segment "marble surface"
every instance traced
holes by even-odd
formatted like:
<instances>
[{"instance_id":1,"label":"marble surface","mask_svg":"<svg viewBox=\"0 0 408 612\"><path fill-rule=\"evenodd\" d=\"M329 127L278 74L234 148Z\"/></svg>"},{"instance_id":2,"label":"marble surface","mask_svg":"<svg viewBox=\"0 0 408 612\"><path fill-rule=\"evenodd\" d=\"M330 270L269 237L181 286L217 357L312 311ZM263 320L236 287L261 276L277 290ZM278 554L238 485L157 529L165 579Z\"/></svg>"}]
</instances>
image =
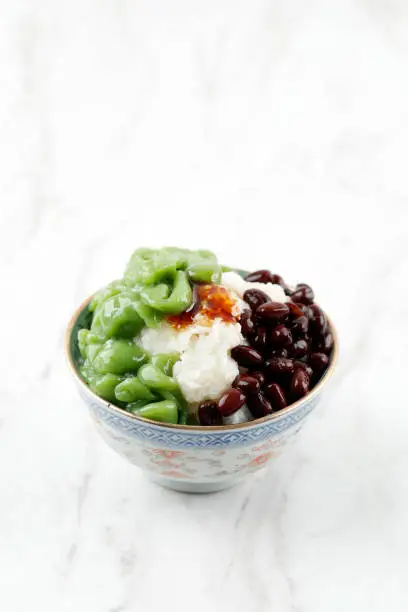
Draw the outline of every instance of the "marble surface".
<instances>
[{"instance_id":1,"label":"marble surface","mask_svg":"<svg viewBox=\"0 0 408 612\"><path fill-rule=\"evenodd\" d=\"M405 612L408 608L408 431L406 354L408 349L408 184L406 167L408 134L408 4L403 0L266 1L102 0L21 2L2 0L0 24L0 230L1 327L0 434L0 607L8 612L39 608L45 612L120 612L172 610L282 612ZM122 272L123 263L136 246L169 244L214 248L222 260L250 268L269 266L291 281L308 281L337 325L341 343L341 360L332 386L294 444L268 471L241 486L212 496L190 496L165 491L147 482L139 471L118 458L98 437L66 371L63 353L64 328L73 310L88 294Z\"/></svg>"}]
</instances>

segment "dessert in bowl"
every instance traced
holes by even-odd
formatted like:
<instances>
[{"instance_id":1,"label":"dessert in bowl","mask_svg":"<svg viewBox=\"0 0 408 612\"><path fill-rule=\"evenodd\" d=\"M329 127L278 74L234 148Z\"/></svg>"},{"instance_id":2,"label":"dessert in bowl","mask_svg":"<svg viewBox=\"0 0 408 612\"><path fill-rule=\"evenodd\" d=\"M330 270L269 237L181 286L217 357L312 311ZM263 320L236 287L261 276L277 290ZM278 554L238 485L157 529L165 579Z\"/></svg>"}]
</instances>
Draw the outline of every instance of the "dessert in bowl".
<instances>
[{"instance_id":1,"label":"dessert in bowl","mask_svg":"<svg viewBox=\"0 0 408 612\"><path fill-rule=\"evenodd\" d=\"M132 255L122 279L114 281L86 301L73 316L67 331L67 350L70 367L100 432L111 447L147 472L152 479L165 486L182 491L215 491L232 485L265 466L298 430L315 405L325 384L333 370L337 351L337 340L332 324L322 309L315 303L312 289L307 285L288 286L281 277L265 269L250 273L221 266L212 252L170 248L160 249L139 249Z\"/></svg>"}]
</instances>

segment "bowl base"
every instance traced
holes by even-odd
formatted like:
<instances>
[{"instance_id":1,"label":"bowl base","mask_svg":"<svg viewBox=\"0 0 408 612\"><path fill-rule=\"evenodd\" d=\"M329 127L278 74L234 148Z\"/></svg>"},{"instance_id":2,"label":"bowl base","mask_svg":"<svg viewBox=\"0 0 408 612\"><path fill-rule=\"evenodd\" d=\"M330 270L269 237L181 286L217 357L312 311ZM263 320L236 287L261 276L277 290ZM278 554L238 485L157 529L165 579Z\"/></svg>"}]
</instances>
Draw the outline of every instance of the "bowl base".
<instances>
[{"instance_id":1,"label":"bowl base","mask_svg":"<svg viewBox=\"0 0 408 612\"><path fill-rule=\"evenodd\" d=\"M233 487L243 482L243 478L232 477L220 481L210 482L191 482L155 475L148 475L148 479L152 482L165 488L180 492L189 493L211 493L216 492Z\"/></svg>"}]
</instances>

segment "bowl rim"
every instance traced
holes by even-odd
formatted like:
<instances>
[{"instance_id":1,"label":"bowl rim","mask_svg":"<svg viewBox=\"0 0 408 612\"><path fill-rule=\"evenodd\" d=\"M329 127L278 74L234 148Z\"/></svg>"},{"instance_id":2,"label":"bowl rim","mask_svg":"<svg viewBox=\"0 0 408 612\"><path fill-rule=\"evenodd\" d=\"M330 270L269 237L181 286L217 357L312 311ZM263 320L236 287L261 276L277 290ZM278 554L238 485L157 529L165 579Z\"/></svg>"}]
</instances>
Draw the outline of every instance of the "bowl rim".
<instances>
[{"instance_id":1,"label":"bowl rim","mask_svg":"<svg viewBox=\"0 0 408 612\"><path fill-rule=\"evenodd\" d=\"M322 388L333 374L338 358L338 336L330 318L325 313L333 335L334 343L330 362L325 374L314 388L305 396L281 410L266 416L242 423L207 426L201 425L187 425L160 422L136 415L125 410L100 397L92 391L79 374L75 366L70 350L72 333L77 320L82 312L88 305L94 296L92 295L81 303L72 316L66 329L64 346L66 359L70 370L79 385L83 387L85 391L99 402L105 405L106 409L116 412L128 418L144 424L176 430L204 432L217 431L221 432L231 430L249 428L278 419L294 412L303 404L319 394Z\"/></svg>"}]
</instances>

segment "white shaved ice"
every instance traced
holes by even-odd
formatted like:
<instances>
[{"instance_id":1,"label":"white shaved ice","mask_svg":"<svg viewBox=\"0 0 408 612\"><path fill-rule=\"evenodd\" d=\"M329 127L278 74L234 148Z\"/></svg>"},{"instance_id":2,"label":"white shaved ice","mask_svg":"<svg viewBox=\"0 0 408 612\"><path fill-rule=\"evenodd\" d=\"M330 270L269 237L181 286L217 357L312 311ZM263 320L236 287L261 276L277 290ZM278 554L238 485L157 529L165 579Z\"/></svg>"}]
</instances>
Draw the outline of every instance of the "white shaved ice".
<instances>
[{"instance_id":1,"label":"white shaved ice","mask_svg":"<svg viewBox=\"0 0 408 612\"><path fill-rule=\"evenodd\" d=\"M189 403L200 402L207 399L218 399L231 385L238 372L238 365L230 356L230 349L239 344L245 343L239 323L227 323L218 318L209 325L192 324L185 329L178 330L165 323L156 329L144 328L138 341L146 351L152 354L158 353L181 352L181 359L174 366L173 374L179 385L184 396Z\"/></svg>"}]
</instances>

